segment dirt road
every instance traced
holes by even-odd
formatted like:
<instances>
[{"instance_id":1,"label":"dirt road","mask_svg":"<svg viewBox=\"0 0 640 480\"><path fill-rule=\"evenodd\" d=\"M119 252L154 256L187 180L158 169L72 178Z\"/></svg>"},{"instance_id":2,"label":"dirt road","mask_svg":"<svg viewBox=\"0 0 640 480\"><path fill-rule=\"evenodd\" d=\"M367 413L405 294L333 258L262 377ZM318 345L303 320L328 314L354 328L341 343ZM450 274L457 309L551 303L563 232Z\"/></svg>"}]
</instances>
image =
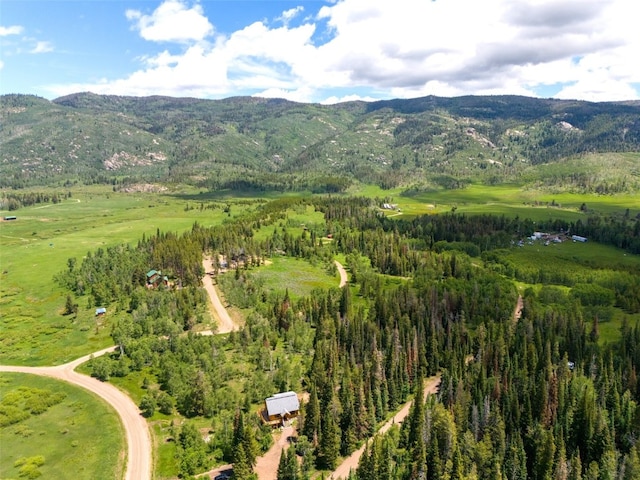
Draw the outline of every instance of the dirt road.
<instances>
[{"instance_id":1,"label":"dirt road","mask_svg":"<svg viewBox=\"0 0 640 480\"><path fill-rule=\"evenodd\" d=\"M115 347L110 347L59 366L45 367L0 366L0 371L36 374L62 380L86 389L98 395L113 407L119 415L126 434L127 450L127 462L125 480L144 480L151 479L152 465L152 455L150 433L146 422L135 403L124 393L111 384L102 382L94 378L75 372L76 367L94 357L100 356L115 350Z\"/></svg>"},{"instance_id":2,"label":"dirt road","mask_svg":"<svg viewBox=\"0 0 640 480\"><path fill-rule=\"evenodd\" d=\"M341 288L345 285L347 284L348 279L346 271L342 264L336 260L334 262L337 268L340 275L340 280L339 287Z\"/></svg>"},{"instance_id":3,"label":"dirt road","mask_svg":"<svg viewBox=\"0 0 640 480\"><path fill-rule=\"evenodd\" d=\"M523 307L524 309L523 297L519 294L517 301L516 306L514 310L513 317L513 322L516 323L518 322L522 315Z\"/></svg>"},{"instance_id":4,"label":"dirt road","mask_svg":"<svg viewBox=\"0 0 640 480\"><path fill-rule=\"evenodd\" d=\"M295 436L296 432L294 426L286 426L280 433L279 437L276 438L271 448L263 455L257 458L256 465L254 471L257 475L259 480L276 480L278 467L282 451L287 449L289 446L289 438Z\"/></svg>"},{"instance_id":5,"label":"dirt road","mask_svg":"<svg viewBox=\"0 0 640 480\"><path fill-rule=\"evenodd\" d=\"M210 275L211 269L211 259L207 257L204 258L202 263L205 271L206 272L202 280L204 288L207 292L212 303L214 315L218 322L218 328L216 333L221 334L239 330L238 325L233 321L226 309L223 305L215 288L213 285L212 276ZM210 332L200 332L205 334Z\"/></svg>"},{"instance_id":6,"label":"dirt road","mask_svg":"<svg viewBox=\"0 0 640 480\"><path fill-rule=\"evenodd\" d=\"M336 480L341 478L344 479L348 478L351 470L355 470L365 449L365 444L343 461L331 475L330 478ZM380 434L387 432L394 424L400 424L409 414L413 401L409 401L395 414L393 418L388 421L376 432ZM430 378L426 383L424 391L425 400L427 395L436 393L438 385L440 384L440 376ZM366 442L369 443L371 439Z\"/></svg>"}]
</instances>

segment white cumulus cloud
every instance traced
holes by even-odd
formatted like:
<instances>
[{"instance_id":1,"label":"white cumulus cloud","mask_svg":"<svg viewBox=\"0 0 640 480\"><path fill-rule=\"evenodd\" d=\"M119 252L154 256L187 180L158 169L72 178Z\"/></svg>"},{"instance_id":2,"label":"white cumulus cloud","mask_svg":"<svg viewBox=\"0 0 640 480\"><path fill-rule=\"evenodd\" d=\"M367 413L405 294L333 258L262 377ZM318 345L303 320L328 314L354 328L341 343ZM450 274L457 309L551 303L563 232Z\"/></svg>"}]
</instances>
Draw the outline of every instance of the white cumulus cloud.
<instances>
[{"instance_id":1,"label":"white cumulus cloud","mask_svg":"<svg viewBox=\"0 0 640 480\"><path fill-rule=\"evenodd\" d=\"M158 42L174 42L183 43L202 40L213 33L213 26L205 15L202 6L198 4L189 7L186 3L179 0L166 0L149 15L144 14L138 10L127 10L125 14L128 20L132 21L134 28L140 32L141 37L147 40Z\"/></svg>"},{"instance_id":2,"label":"white cumulus cloud","mask_svg":"<svg viewBox=\"0 0 640 480\"><path fill-rule=\"evenodd\" d=\"M52 52L54 50L53 46L50 42L46 41L38 41L35 46L31 49L29 53L35 54Z\"/></svg>"},{"instance_id":3,"label":"white cumulus cloud","mask_svg":"<svg viewBox=\"0 0 640 480\"><path fill-rule=\"evenodd\" d=\"M292 8L283 12L282 13L276 20L278 20L282 22L286 25L287 24L294 18L299 14L304 11L304 7L300 6L299 6Z\"/></svg>"},{"instance_id":4,"label":"white cumulus cloud","mask_svg":"<svg viewBox=\"0 0 640 480\"><path fill-rule=\"evenodd\" d=\"M18 35L22 33L24 29L22 26L17 25L13 25L13 26L6 27L4 26L0 26L0 37L2 37L12 35Z\"/></svg>"}]
</instances>

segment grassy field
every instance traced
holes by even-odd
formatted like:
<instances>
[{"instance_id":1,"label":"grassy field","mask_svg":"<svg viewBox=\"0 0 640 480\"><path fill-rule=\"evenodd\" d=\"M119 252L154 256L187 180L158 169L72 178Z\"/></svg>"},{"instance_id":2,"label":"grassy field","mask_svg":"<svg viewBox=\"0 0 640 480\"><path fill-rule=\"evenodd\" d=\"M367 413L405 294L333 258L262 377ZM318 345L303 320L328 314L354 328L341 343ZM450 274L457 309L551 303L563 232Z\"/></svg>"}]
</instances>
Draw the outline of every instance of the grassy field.
<instances>
[{"instance_id":1,"label":"grassy field","mask_svg":"<svg viewBox=\"0 0 640 480\"><path fill-rule=\"evenodd\" d=\"M0 373L0 389L3 403L22 386L32 391L37 388L42 396L42 390L65 395L61 402L48 408L44 413L33 415L19 422L0 428L0 478L19 478L19 467L13 466L22 458L44 457L44 463L37 467L43 478L72 478L76 480L113 479L122 478L124 473L124 433L117 417L109 406L92 394L63 382L25 374ZM20 397L25 398L24 392Z\"/></svg>"},{"instance_id":2,"label":"grassy field","mask_svg":"<svg viewBox=\"0 0 640 480\"><path fill-rule=\"evenodd\" d=\"M607 195L564 193L552 193L543 189L529 188L514 184L504 184L492 186L481 184L472 184L466 188L453 190L437 188L428 191L406 192L404 188L385 190L375 186L367 185L354 189L353 193L373 198L391 198L393 203L397 204L404 216L447 212L454 208L458 213L486 214L503 214L509 216L519 216L537 221L557 218L570 221L582 218L587 215L579 210L584 202L590 211L605 213L624 213L627 207L633 217L640 212L640 196L631 194Z\"/></svg>"},{"instance_id":3,"label":"grassy field","mask_svg":"<svg viewBox=\"0 0 640 480\"><path fill-rule=\"evenodd\" d=\"M264 226L255 232L254 237L257 240L264 240L272 236L275 229L280 229L285 228L292 236L300 236L306 227L309 231L315 231L319 237L324 236L325 232L325 224L323 212L315 211L313 206L307 206L301 205L296 208L288 211L286 219L280 220L274 225Z\"/></svg>"},{"instance_id":4,"label":"grassy field","mask_svg":"<svg viewBox=\"0 0 640 480\"><path fill-rule=\"evenodd\" d=\"M74 190L71 197L60 203L23 208L11 213L17 215L17 220L0 222L0 311L4 332L0 340L0 363L32 365L60 364L109 345L109 327L114 317L108 314L100 325L96 324L93 310L80 298L78 318L61 316L67 294L53 280L54 275L65 268L68 258L75 257L80 261L87 252L103 247L123 243L135 243L144 235L151 235L158 231L185 231L196 222L206 226L220 223L229 216L220 208L199 208L199 203L209 204L205 196L200 203L196 193L186 200L177 193L113 193L104 186ZM239 214L252 205L232 205L232 215ZM0 212L3 217L10 212Z\"/></svg>"},{"instance_id":5,"label":"grassy field","mask_svg":"<svg viewBox=\"0 0 640 480\"><path fill-rule=\"evenodd\" d=\"M283 293L287 288L292 298L308 295L315 289L321 288L325 289L339 286L339 276L329 274L324 266L320 264L314 265L306 261L287 257L274 257L269 264L254 270L254 275L263 281L266 290L271 291L275 291Z\"/></svg>"},{"instance_id":6,"label":"grassy field","mask_svg":"<svg viewBox=\"0 0 640 480\"><path fill-rule=\"evenodd\" d=\"M617 248L592 242L584 243L567 241L559 244L553 243L545 247L542 242L536 242L532 245L526 245L521 248L514 248L509 251L506 258L519 265L550 269L564 269L572 274L576 275L580 273L610 268L619 265L630 267L636 267L640 272L640 256L631 254Z\"/></svg>"}]
</instances>

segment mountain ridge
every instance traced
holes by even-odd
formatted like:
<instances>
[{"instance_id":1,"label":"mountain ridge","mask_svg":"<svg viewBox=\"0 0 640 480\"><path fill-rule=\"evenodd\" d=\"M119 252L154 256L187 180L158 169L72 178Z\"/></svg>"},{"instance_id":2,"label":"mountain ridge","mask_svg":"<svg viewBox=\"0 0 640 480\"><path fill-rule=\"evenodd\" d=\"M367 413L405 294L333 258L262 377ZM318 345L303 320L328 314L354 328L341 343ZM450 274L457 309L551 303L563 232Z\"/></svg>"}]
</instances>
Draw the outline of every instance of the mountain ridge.
<instances>
[{"instance_id":1,"label":"mountain ridge","mask_svg":"<svg viewBox=\"0 0 640 480\"><path fill-rule=\"evenodd\" d=\"M640 102L593 102L536 98L510 95L446 97L429 96L411 99L394 99L371 102L357 101L328 105L258 97L231 97L219 100L160 96L140 97L105 95L81 92L49 100L30 95L4 95L0 97L1 130L0 186L13 187L60 182L63 178L86 183L111 183L134 178L157 181L179 181L218 188L231 181L252 179L257 184L274 175L291 181L291 177L330 176L391 186L419 181L431 181L433 176L468 177L506 181L537 165L562 162L577 156L599 153L640 151Z\"/></svg>"}]
</instances>

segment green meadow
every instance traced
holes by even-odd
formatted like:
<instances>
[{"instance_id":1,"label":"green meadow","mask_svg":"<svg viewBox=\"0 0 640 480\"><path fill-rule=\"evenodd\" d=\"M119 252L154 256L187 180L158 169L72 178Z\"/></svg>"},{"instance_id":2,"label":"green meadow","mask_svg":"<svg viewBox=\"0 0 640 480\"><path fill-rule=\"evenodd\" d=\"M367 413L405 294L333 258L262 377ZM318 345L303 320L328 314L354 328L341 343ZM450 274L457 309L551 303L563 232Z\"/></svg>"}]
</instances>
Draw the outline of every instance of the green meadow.
<instances>
[{"instance_id":1,"label":"green meadow","mask_svg":"<svg viewBox=\"0 0 640 480\"><path fill-rule=\"evenodd\" d=\"M274 257L268 264L254 270L252 274L264 284L267 290L283 293L287 290L292 298L297 298L308 295L315 289L327 289L339 286L339 275L330 274L325 266L321 264L312 264L306 261L287 257Z\"/></svg>"},{"instance_id":2,"label":"green meadow","mask_svg":"<svg viewBox=\"0 0 640 480\"><path fill-rule=\"evenodd\" d=\"M29 469L39 471L42 478L71 478L75 480L114 479L122 478L124 473L124 434L121 424L111 408L99 398L84 390L60 381L27 374L0 373L0 402L3 412L27 411L26 418L12 424L3 413L0 417L3 421L0 431L0 478L37 478L28 474ZM39 414L29 413L29 409L35 409L37 397L43 398L53 393L62 399ZM21 472L21 468L28 463L32 465Z\"/></svg>"},{"instance_id":3,"label":"green meadow","mask_svg":"<svg viewBox=\"0 0 640 480\"><path fill-rule=\"evenodd\" d=\"M459 213L480 214L500 214L530 218L535 221L555 219L574 221L588 214L579 210L585 204L589 212L597 212L607 214L617 213L624 214L628 208L632 217L640 212L640 196L633 194L599 195L595 194L553 193L547 189L528 187L516 184L487 185L475 182L465 188L457 189L432 188L415 191L406 191L401 188L385 190L375 186L362 186L353 190L353 194L382 199L386 198L398 206L404 216L410 216L448 212L454 210Z\"/></svg>"},{"instance_id":4,"label":"green meadow","mask_svg":"<svg viewBox=\"0 0 640 480\"><path fill-rule=\"evenodd\" d=\"M568 241L557 244L552 243L548 246L544 246L542 242L537 241L532 245L525 245L524 247L511 249L506 257L510 260L520 265L549 269L562 269L574 275L611 268L617 266L623 266L640 269L640 256L631 254L613 247L592 242L583 243Z\"/></svg>"}]
</instances>

